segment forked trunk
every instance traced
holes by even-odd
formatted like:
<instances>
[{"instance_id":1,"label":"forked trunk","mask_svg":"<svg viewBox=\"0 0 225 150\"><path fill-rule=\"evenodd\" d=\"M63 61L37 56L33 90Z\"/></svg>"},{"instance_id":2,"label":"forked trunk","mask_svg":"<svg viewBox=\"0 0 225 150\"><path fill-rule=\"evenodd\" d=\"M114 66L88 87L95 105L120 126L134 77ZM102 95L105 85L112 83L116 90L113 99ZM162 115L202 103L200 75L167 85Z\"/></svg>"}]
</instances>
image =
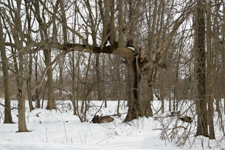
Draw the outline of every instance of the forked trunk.
<instances>
[{"instance_id":1,"label":"forked trunk","mask_svg":"<svg viewBox=\"0 0 225 150\"><path fill-rule=\"evenodd\" d=\"M153 93L147 91L148 94L146 94L145 90L149 90L150 88L147 82L147 75L143 74L145 75L141 76L139 66L139 61L137 57L136 56L134 60L131 64L130 62L127 66L129 70L130 68L130 73L129 75L133 82L132 95L130 100L127 101L129 101L128 106L128 112L126 117L124 121L125 122L131 121L131 120L139 118L137 117L141 117L145 116L148 117L153 115L152 113L151 104L150 106L151 95L148 95L151 94ZM129 65L130 64L132 65Z\"/></svg>"}]
</instances>

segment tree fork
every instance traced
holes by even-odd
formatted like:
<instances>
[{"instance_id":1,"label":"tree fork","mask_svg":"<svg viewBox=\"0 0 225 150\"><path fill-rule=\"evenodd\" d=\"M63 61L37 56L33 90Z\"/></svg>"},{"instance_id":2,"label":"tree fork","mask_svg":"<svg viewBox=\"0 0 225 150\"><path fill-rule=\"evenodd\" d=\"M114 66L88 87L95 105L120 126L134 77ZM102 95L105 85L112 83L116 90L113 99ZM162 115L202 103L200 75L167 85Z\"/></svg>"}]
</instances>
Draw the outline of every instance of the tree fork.
<instances>
[{"instance_id":1,"label":"tree fork","mask_svg":"<svg viewBox=\"0 0 225 150\"><path fill-rule=\"evenodd\" d=\"M133 119L137 119L137 118L142 116L142 113L139 102L139 89L140 79L140 75L138 69L138 57L134 56L134 59L131 64L133 65L127 65L127 66L132 68L132 73L131 73L134 79L133 78L134 83L133 81L133 87L132 91L133 95L131 99L130 101L129 99L129 105L127 106L129 106L127 115L124 121L125 122L132 121Z\"/></svg>"}]
</instances>

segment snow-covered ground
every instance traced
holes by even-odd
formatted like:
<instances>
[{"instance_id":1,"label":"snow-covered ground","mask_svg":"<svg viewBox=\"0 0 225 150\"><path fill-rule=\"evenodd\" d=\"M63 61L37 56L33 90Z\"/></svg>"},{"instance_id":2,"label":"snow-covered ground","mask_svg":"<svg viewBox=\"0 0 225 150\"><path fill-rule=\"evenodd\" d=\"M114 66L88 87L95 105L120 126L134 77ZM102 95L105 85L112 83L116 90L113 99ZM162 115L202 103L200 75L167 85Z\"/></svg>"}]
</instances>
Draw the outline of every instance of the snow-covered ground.
<instances>
[{"instance_id":1,"label":"snow-covered ground","mask_svg":"<svg viewBox=\"0 0 225 150\"><path fill-rule=\"evenodd\" d=\"M4 108L0 105L0 150L96 150L135 150L146 149L153 150L157 149L163 150L186 149L202 149L202 143L205 149L221 149L225 148L225 144L220 143L225 143L225 139L223 137L219 143L218 140L210 141L206 138L199 137L195 138L192 134L196 131L190 127L188 123L184 123L180 121L181 125L187 127L189 129L191 135L185 145L181 147L176 146L175 142L161 139L162 135L161 130L163 123L169 121L170 117L163 120L161 117L155 118L147 118L143 117L128 123L122 123L126 115L127 109L126 102L122 101L121 100L120 113L124 113L121 117L113 116L115 120L110 123L94 124L90 122L94 114L98 110L102 103L101 101L91 101L91 107L88 112L87 115L89 122L80 122L79 118L73 115L73 111L70 104L70 101L57 101L57 106L59 110L54 110L50 111L43 109L35 109L31 113L27 107L26 111L27 127L30 132L22 133L17 133L18 129L18 119L16 115L18 114L16 109L12 109L12 117L15 124L3 124ZM115 114L117 109L117 101L108 101L108 108L103 107L98 114L109 115ZM156 111L160 106L160 101L154 101L153 104ZM17 107L17 101L12 101L12 107ZM0 99L0 103L4 103L3 99ZM175 118L173 122L177 122ZM183 134L184 129L181 129ZM183 138L185 136L179 136Z\"/></svg>"}]
</instances>

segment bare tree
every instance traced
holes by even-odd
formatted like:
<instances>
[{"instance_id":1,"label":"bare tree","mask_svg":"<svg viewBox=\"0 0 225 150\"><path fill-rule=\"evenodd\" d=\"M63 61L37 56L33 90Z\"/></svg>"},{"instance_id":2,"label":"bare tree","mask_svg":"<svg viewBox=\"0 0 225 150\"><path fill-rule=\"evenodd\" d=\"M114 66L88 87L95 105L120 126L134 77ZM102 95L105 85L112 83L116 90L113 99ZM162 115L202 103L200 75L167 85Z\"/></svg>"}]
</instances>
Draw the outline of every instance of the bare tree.
<instances>
[{"instance_id":1,"label":"bare tree","mask_svg":"<svg viewBox=\"0 0 225 150\"><path fill-rule=\"evenodd\" d=\"M43 49L45 58L46 69L48 67L50 68L47 70L48 82L48 102L47 109L54 109L56 108L55 103L54 97L53 78L53 71L52 67L49 67L51 63L51 48L49 47L47 47ZM46 22L46 16L43 14L45 13L43 9L41 15L40 9L39 0L35 0L33 3L34 7L34 14L38 22L40 29L41 40L44 41L48 41L49 38L48 33L48 28L46 28L50 23L51 22ZM54 12L56 12L59 4L59 0L58 2L57 0L54 8ZM55 36L56 32L57 31L53 32L53 37ZM41 16L42 14L42 18Z\"/></svg>"},{"instance_id":2,"label":"bare tree","mask_svg":"<svg viewBox=\"0 0 225 150\"><path fill-rule=\"evenodd\" d=\"M84 37L77 32L72 29L66 24L64 23L56 16L55 17L59 22L69 30L81 38L84 44L71 44L73 43L55 44L51 46L57 49L64 50L71 49L77 51L83 51L93 53L103 53L114 54L118 55L122 58L125 59L127 67L129 71L129 75L132 80L132 96L129 102L129 108L127 116L125 121L129 121L136 118L140 116L149 116L148 111L150 108L149 106L143 110L141 110L139 99L139 88L141 79L138 77L144 72L147 67L151 66L166 67L159 62L151 60L145 60L146 56L144 54L145 50L139 53L138 50L134 51L125 45L125 35L130 30L130 25L134 23L136 18L135 16L138 14L141 1L135 2L133 3L134 11L131 18L127 24L125 24L125 19L123 15L124 13L124 1L120 0L117 4L118 12L118 38L116 41L113 35L116 31L114 25L114 31L110 30L108 36L110 40L115 42L110 44L110 46L104 46L104 44L100 47L93 45L88 45ZM190 13L190 9L192 5L192 2L183 12L177 20L169 25L173 27L171 31L165 39L165 42L155 50L151 56L154 56L159 53L167 41L169 41L168 48L171 44L172 38L179 27L186 18L186 16ZM49 14L54 16L55 14L50 10L41 2L40 2L44 8ZM93 23L90 24L91 20L89 16L89 20L86 21L87 25L92 25ZM112 19L110 22L114 22ZM92 40L94 36L96 36L92 35ZM166 28L165 30L161 33L165 32ZM148 43L147 47L150 45ZM110 24L111 26L114 24ZM112 29L113 27L109 28ZM94 31L91 32L94 33Z\"/></svg>"},{"instance_id":3,"label":"bare tree","mask_svg":"<svg viewBox=\"0 0 225 150\"><path fill-rule=\"evenodd\" d=\"M5 110L4 123L13 123L12 118L11 112L10 95L9 83L8 68L8 60L6 54L5 46L4 41L5 41L3 37L3 31L2 22L1 20L2 16L0 15L0 45L1 58L2 62L1 61L3 68L4 85L5 93L4 91L5 95L5 106L4 104Z\"/></svg>"},{"instance_id":4,"label":"bare tree","mask_svg":"<svg viewBox=\"0 0 225 150\"><path fill-rule=\"evenodd\" d=\"M198 87L197 85L198 91L198 99L196 103L199 103L199 106L197 111L198 113L198 122L196 136L201 135L208 137L207 120L207 110L206 105L207 107L206 90L206 72L205 67L206 69L205 62L206 58L205 53L205 27L204 8L205 8L204 4L204 0L199 0L197 1L198 21L198 28L197 33L198 37L197 48L197 58L198 78Z\"/></svg>"},{"instance_id":5,"label":"bare tree","mask_svg":"<svg viewBox=\"0 0 225 150\"><path fill-rule=\"evenodd\" d=\"M212 68L213 61L212 58L211 40L211 0L210 0L206 6L207 16L207 79L207 90L208 108L208 115L209 133L209 138L211 139L215 139L214 124L213 118L214 112L212 93L211 94L212 88L212 76L210 72L211 72Z\"/></svg>"},{"instance_id":6,"label":"bare tree","mask_svg":"<svg viewBox=\"0 0 225 150\"><path fill-rule=\"evenodd\" d=\"M26 80L27 80L27 89L29 104L30 110L31 112L34 108L32 102L32 94L30 90L31 88L31 84L32 70L33 72L32 67L32 54L30 51L29 55L29 59L28 72L28 76ZM29 11L31 6L30 7L31 3L29 1L25 0L26 15L28 35L32 34L31 33L32 26L31 25L31 20L32 22L31 15L31 11ZM32 44L32 40L30 36L28 36L27 39L28 44Z\"/></svg>"}]
</instances>

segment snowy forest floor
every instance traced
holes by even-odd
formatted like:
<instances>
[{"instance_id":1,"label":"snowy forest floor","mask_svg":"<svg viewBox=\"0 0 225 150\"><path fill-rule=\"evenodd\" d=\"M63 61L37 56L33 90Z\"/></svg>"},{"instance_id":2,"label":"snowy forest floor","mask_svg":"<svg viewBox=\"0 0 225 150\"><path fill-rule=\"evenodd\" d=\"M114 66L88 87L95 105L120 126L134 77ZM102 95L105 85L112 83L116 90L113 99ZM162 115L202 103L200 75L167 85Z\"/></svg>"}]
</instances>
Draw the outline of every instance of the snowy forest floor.
<instances>
[{"instance_id":1,"label":"snowy forest floor","mask_svg":"<svg viewBox=\"0 0 225 150\"><path fill-rule=\"evenodd\" d=\"M217 140L210 140L201 136L195 137L197 121L196 120L197 116L193 112L194 107L184 113L195 118L192 124L178 120L177 117L168 117L169 112L167 110L163 115L160 111L152 117L148 118L145 117L134 120L128 123L123 123L127 111L126 102L121 100L119 110L122 115L121 117L113 116L114 121L110 123L94 124L90 122L94 115L100 107L103 101L91 101L89 110L87 113L88 122L80 122L78 116L74 116L72 106L70 101L56 101L58 110L54 110L50 111L45 109L36 109L29 113L28 103L26 101L26 115L27 127L30 132L21 133L17 133L18 127L17 109L12 109L12 117L15 124L3 124L4 108L0 105L0 150L75 150L126 150L148 149L153 150L158 149L163 150L186 149L212 149L225 150L225 140L223 133L220 129L221 120L217 118L217 113L215 113L215 129ZM117 101L107 101L108 107L106 108L102 107L102 108L98 115L111 115L117 113ZM179 108L182 113L191 105L191 101L185 101ZM161 103L155 100L153 103L153 110L155 114L159 110ZM11 106L17 108L17 101L13 100ZM165 108L168 108L168 100L165 103ZM0 103L4 104L4 100L0 98Z\"/></svg>"}]
</instances>

